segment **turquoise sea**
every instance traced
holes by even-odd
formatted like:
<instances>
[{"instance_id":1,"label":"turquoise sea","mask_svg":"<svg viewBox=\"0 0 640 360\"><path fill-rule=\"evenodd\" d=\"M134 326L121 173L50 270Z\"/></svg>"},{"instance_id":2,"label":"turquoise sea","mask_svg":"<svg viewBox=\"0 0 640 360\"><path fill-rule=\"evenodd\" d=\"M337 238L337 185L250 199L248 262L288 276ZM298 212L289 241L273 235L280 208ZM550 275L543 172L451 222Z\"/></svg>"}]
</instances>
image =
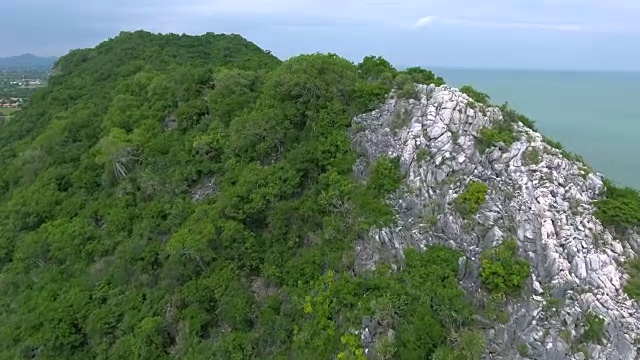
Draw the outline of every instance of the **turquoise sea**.
<instances>
[{"instance_id":1,"label":"turquoise sea","mask_svg":"<svg viewBox=\"0 0 640 360\"><path fill-rule=\"evenodd\" d=\"M516 109L536 121L539 131L550 138L560 141L566 149L581 154L591 166L609 178L619 183L640 189L640 73L618 72L588 72L513 70L489 70L438 68L432 68L437 75L442 76L450 85L458 87L468 84L490 95L493 103L499 104L507 101Z\"/></svg>"}]
</instances>

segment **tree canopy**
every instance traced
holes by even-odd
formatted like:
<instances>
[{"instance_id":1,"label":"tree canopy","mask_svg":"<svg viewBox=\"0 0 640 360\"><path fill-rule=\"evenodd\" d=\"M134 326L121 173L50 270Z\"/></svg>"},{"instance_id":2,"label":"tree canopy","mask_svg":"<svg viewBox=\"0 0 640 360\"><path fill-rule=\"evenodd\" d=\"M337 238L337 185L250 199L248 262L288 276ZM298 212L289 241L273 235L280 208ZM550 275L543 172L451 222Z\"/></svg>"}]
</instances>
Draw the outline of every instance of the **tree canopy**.
<instances>
[{"instance_id":1,"label":"tree canopy","mask_svg":"<svg viewBox=\"0 0 640 360\"><path fill-rule=\"evenodd\" d=\"M240 36L209 33L201 36L165 35L128 31L91 49L74 50L56 62L48 87L37 91L25 107L0 129L0 359L297 359L357 358L363 355L355 333L364 316L375 316L378 326L397 329L397 339L385 352L403 358L428 358L436 352L467 359L479 357L477 336L466 330L472 311L455 279L460 253L437 246L422 254L408 253L405 270L397 272L379 270L368 275L353 273L353 242L374 226L392 223L394 215L383 199L401 184L397 160L384 158L372 165L371 179L363 184L350 174L356 155L347 136L352 116L375 107L387 96L399 76L417 81L443 81L428 70L413 68L401 73L380 57L368 57L357 65L334 54L301 55L283 62ZM452 333L468 334L470 346L449 343Z\"/></svg>"}]
</instances>

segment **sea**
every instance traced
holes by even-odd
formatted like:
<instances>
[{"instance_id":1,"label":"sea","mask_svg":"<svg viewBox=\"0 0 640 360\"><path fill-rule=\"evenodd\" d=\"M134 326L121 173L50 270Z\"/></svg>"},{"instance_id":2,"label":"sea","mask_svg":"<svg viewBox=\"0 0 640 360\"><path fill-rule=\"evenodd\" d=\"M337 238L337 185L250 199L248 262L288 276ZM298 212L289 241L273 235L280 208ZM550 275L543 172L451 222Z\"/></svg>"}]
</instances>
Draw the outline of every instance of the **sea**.
<instances>
[{"instance_id":1,"label":"sea","mask_svg":"<svg viewBox=\"0 0 640 360\"><path fill-rule=\"evenodd\" d=\"M566 149L582 156L593 169L619 184L640 189L640 72L593 72L526 70L506 70L431 68L437 75L442 76L449 85L457 87L469 85L490 95L492 103L500 104L506 101L514 108L535 121L540 132L550 138L561 142Z\"/></svg>"}]
</instances>

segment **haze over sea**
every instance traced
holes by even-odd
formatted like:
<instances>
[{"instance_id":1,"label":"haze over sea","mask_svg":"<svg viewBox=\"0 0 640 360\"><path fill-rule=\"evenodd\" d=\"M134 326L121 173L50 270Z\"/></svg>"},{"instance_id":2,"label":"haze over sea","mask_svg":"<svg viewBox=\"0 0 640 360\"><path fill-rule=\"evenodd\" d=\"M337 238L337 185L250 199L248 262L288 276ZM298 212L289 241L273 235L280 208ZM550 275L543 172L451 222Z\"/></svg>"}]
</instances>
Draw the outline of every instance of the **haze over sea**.
<instances>
[{"instance_id":1,"label":"haze over sea","mask_svg":"<svg viewBox=\"0 0 640 360\"><path fill-rule=\"evenodd\" d=\"M500 104L507 100L516 109L536 121L538 129L541 133L562 143L566 149L579 154L597 171L616 182L640 189L640 91L638 87L640 83L640 72L584 72L562 71L466 69L433 68L434 72L441 76L451 85L457 87L468 84L479 90L489 94L493 103Z\"/></svg>"}]
</instances>

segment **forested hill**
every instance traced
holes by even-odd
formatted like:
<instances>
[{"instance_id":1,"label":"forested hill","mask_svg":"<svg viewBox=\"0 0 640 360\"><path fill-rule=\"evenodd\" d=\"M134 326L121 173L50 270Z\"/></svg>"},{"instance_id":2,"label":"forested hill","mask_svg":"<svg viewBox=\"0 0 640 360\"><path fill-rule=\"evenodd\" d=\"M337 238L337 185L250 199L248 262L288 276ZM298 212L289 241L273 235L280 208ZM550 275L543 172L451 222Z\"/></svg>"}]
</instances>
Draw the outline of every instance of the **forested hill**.
<instances>
[{"instance_id":1,"label":"forested hill","mask_svg":"<svg viewBox=\"0 0 640 360\"><path fill-rule=\"evenodd\" d=\"M55 57L44 57L36 56L32 54L24 54L16 56L4 57L0 58L0 69L9 69L32 68L44 68L46 69L52 66L56 59Z\"/></svg>"},{"instance_id":2,"label":"forested hill","mask_svg":"<svg viewBox=\"0 0 640 360\"><path fill-rule=\"evenodd\" d=\"M473 359L483 352L477 331L466 330L473 313L456 281L459 252L435 245L423 254L408 252L403 271L353 272L353 242L373 226L389 224L393 214L383 198L401 182L397 161L383 158L374 164L365 184L352 176L352 166L357 156L350 146L351 117L377 106L395 86L401 94L414 91L412 83L443 83L427 70L413 68L398 72L382 59L368 56L358 66L333 54L302 55L283 62L237 35L177 36L138 32L124 33L91 49L76 50L58 60L47 88L40 90L0 131L0 359L302 359L363 359L359 336L352 333L369 314L397 331L394 340L379 341L378 358L423 359L435 354Z\"/></svg>"}]
</instances>

